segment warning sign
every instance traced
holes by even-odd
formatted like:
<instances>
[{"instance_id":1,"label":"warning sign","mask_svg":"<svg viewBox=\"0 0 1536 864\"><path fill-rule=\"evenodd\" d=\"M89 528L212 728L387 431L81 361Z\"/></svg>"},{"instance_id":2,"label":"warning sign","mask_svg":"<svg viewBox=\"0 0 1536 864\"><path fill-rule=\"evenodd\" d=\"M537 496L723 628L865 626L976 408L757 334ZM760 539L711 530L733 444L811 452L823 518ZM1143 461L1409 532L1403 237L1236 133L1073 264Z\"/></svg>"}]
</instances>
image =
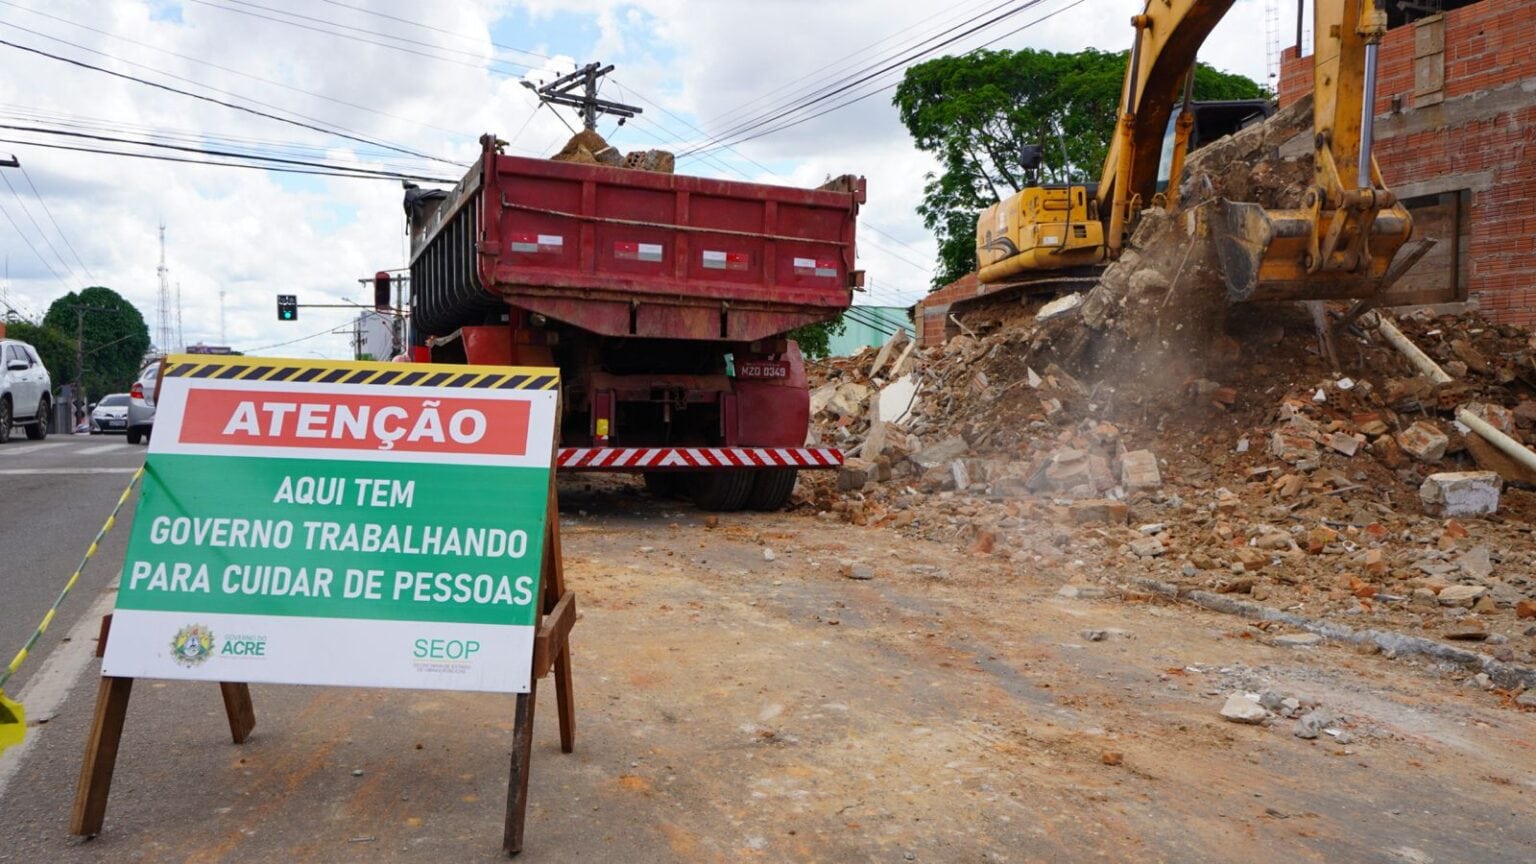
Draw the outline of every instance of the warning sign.
<instances>
[{"instance_id":1,"label":"warning sign","mask_svg":"<svg viewBox=\"0 0 1536 864\"><path fill-rule=\"evenodd\" d=\"M229 357L169 357L102 674L109 676L509 692L528 692L548 499L558 383L556 370L345 362L312 363Z\"/></svg>"}]
</instances>

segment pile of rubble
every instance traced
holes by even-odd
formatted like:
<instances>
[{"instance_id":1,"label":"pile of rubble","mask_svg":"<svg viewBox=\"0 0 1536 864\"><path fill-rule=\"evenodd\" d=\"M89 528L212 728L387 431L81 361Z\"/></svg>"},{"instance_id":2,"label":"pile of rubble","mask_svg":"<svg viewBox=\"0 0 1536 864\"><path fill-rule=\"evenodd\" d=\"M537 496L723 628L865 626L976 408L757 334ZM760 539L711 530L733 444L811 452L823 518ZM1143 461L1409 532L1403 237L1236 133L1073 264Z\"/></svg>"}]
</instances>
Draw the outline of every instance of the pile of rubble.
<instances>
[{"instance_id":1,"label":"pile of rubble","mask_svg":"<svg viewBox=\"0 0 1536 864\"><path fill-rule=\"evenodd\" d=\"M1466 315L1458 318L1411 317L1399 323L1407 339L1443 364L1440 382L1423 373L1382 335L1392 325L1371 320L1342 332L1336 353L1347 375L1326 358L1308 316L1271 309L1259 326L1233 320L1214 348L1207 376L1183 381L1170 393L1121 392L1111 383L1088 385L1057 366L1031 367L1031 330L1017 327L919 350L899 335L882 348L816 365L812 370L815 436L849 455L836 478L808 479L809 503L827 518L884 526L956 544L966 551L1071 574L1073 586L1107 585L1135 598L1138 580L1229 594L1318 617L1427 632L1427 636L1471 642L1504 661L1531 663L1536 644L1536 549L1530 516L1536 511L1531 472L1462 421L1479 419L1519 447L1536 439L1536 336Z\"/></svg>"},{"instance_id":2,"label":"pile of rubble","mask_svg":"<svg viewBox=\"0 0 1536 864\"><path fill-rule=\"evenodd\" d=\"M675 162L674 153L662 150L635 151L625 154L611 145L599 134L591 130L582 130L574 135L556 155L550 157L552 161L561 161L603 165L662 173L673 173Z\"/></svg>"}]
</instances>

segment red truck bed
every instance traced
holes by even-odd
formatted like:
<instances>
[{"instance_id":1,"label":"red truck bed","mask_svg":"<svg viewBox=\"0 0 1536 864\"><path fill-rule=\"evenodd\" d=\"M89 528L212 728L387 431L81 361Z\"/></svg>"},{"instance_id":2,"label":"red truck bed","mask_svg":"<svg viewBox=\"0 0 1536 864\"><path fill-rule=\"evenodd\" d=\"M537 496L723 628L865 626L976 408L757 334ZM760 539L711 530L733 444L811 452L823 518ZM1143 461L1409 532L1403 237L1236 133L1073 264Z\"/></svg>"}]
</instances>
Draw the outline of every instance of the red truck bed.
<instances>
[{"instance_id":1,"label":"red truck bed","mask_svg":"<svg viewBox=\"0 0 1536 864\"><path fill-rule=\"evenodd\" d=\"M411 218L413 310L418 329L439 336L467 324L484 323L487 313L513 306L601 335L748 342L835 317L851 303L851 291L863 278L854 265L855 222L865 192L862 178L844 177L812 190L501 155L487 135L481 160L452 192L420 197Z\"/></svg>"}]
</instances>

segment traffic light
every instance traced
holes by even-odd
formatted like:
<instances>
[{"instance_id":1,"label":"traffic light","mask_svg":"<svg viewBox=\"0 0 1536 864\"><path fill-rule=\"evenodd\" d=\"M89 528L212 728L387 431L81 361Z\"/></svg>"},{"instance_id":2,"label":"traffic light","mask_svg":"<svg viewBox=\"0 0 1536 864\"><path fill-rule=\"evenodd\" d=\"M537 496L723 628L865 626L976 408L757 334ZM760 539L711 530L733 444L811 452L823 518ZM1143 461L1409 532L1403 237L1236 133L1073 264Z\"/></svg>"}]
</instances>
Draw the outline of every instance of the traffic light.
<instances>
[{"instance_id":1,"label":"traffic light","mask_svg":"<svg viewBox=\"0 0 1536 864\"><path fill-rule=\"evenodd\" d=\"M297 318L297 308L298 308L296 295L277 295L277 306L278 320L283 321L295 321Z\"/></svg>"},{"instance_id":2,"label":"traffic light","mask_svg":"<svg viewBox=\"0 0 1536 864\"><path fill-rule=\"evenodd\" d=\"M392 280L390 274L385 271L378 271L374 278L374 295L376 311L389 311L392 306Z\"/></svg>"}]
</instances>

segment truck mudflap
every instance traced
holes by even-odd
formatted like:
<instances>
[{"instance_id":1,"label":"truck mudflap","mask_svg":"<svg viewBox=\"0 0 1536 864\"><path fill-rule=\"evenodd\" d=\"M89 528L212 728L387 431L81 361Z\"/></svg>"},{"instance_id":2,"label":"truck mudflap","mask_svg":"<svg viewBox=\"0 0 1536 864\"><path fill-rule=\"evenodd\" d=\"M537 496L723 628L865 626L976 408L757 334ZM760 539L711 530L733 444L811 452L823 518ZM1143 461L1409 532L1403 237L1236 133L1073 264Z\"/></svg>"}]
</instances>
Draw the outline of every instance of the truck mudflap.
<instances>
[{"instance_id":1,"label":"truck mudflap","mask_svg":"<svg viewBox=\"0 0 1536 864\"><path fill-rule=\"evenodd\" d=\"M835 448L779 448L757 447L702 448L664 447L640 448L573 448L563 447L559 449L557 465L560 470L611 471L680 471L729 468L766 469L778 468L831 469L841 466L845 460L842 452Z\"/></svg>"}]
</instances>

